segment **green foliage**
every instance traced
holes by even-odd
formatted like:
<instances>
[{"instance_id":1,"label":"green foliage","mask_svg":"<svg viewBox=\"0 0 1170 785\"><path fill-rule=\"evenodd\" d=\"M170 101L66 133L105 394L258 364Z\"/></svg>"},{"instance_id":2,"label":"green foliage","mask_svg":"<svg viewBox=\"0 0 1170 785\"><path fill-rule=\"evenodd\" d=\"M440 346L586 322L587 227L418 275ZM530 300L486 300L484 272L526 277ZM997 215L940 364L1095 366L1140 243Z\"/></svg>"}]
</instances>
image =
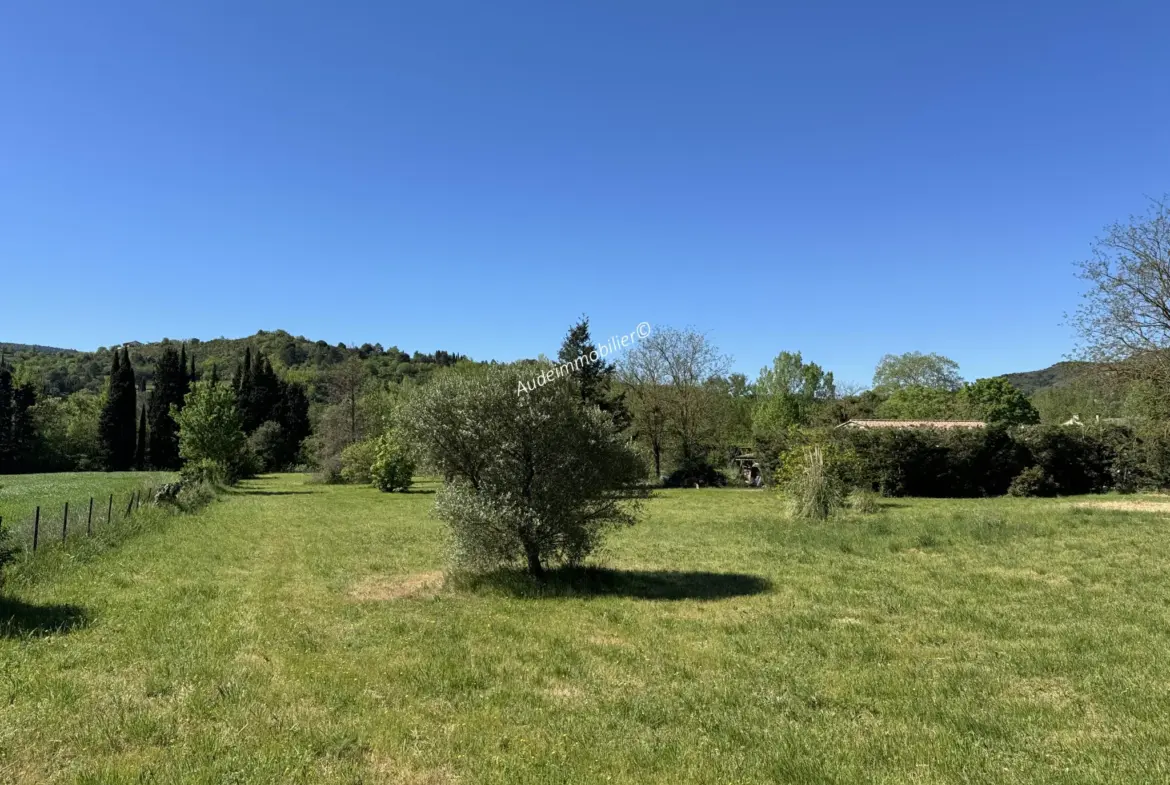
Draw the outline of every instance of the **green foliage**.
<instances>
[{"instance_id":1,"label":"green foliage","mask_svg":"<svg viewBox=\"0 0 1170 785\"><path fill-rule=\"evenodd\" d=\"M187 461L180 471L180 482L185 488L197 485L204 485L219 486L227 484L228 477L224 468L219 462L208 458Z\"/></svg>"},{"instance_id":2,"label":"green foliage","mask_svg":"<svg viewBox=\"0 0 1170 785\"><path fill-rule=\"evenodd\" d=\"M785 463L784 481L781 487L788 503L791 516L798 520L825 520L835 515L844 505L845 487L841 481L840 472L826 456L826 450L818 443L791 453Z\"/></svg>"},{"instance_id":3,"label":"green foliage","mask_svg":"<svg viewBox=\"0 0 1170 785\"><path fill-rule=\"evenodd\" d=\"M967 403L960 394L952 390L925 386L906 386L894 390L877 408L878 418L905 420L958 420L975 419L974 414Z\"/></svg>"},{"instance_id":4,"label":"green foliage","mask_svg":"<svg viewBox=\"0 0 1170 785\"><path fill-rule=\"evenodd\" d=\"M620 430L630 425L630 415L622 394L614 394L612 390L616 367L604 361L591 338L588 317L584 317L570 328L558 352L557 359L560 367L568 369L568 379L576 386L583 404L597 406L609 414Z\"/></svg>"},{"instance_id":5,"label":"green foliage","mask_svg":"<svg viewBox=\"0 0 1170 785\"><path fill-rule=\"evenodd\" d=\"M857 488L850 492L847 499L847 503L851 511L860 515L871 515L880 512L880 496L873 490L866 488Z\"/></svg>"},{"instance_id":6,"label":"green foliage","mask_svg":"<svg viewBox=\"0 0 1170 785\"><path fill-rule=\"evenodd\" d=\"M136 448L137 392L134 372L129 356L129 349L114 351L106 397L99 419L99 431L100 449L103 464L107 470L122 471L129 469L133 466Z\"/></svg>"},{"instance_id":7,"label":"green foliage","mask_svg":"<svg viewBox=\"0 0 1170 785\"><path fill-rule=\"evenodd\" d=\"M134 468L139 471L146 469L148 462L147 449L147 430L146 409L143 407L140 411L136 443Z\"/></svg>"},{"instance_id":8,"label":"green foliage","mask_svg":"<svg viewBox=\"0 0 1170 785\"><path fill-rule=\"evenodd\" d=\"M374 460L370 468L371 483L382 492L406 491L413 482L413 476L416 466L409 453L392 434L386 433L374 440L375 450Z\"/></svg>"},{"instance_id":9,"label":"green foliage","mask_svg":"<svg viewBox=\"0 0 1170 785\"><path fill-rule=\"evenodd\" d=\"M836 391L832 373L826 371L815 363L805 363L800 352L781 352L774 360L771 368L762 368L754 387L754 393L759 401L753 419L753 432L757 434L770 434L794 425L806 425L810 423L816 403L835 399Z\"/></svg>"},{"instance_id":10,"label":"green foliage","mask_svg":"<svg viewBox=\"0 0 1170 785\"><path fill-rule=\"evenodd\" d=\"M285 437L281 425L277 422L269 420L262 423L248 436L248 445L250 452L256 457L260 471L274 471L284 468L284 460Z\"/></svg>"},{"instance_id":11,"label":"green foliage","mask_svg":"<svg viewBox=\"0 0 1170 785\"><path fill-rule=\"evenodd\" d=\"M963 387L958 395L966 407L976 418L994 425L1028 425L1040 423L1040 415L1029 400L1003 377L981 379Z\"/></svg>"},{"instance_id":12,"label":"green foliage","mask_svg":"<svg viewBox=\"0 0 1170 785\"><path fill-rule=\"evenodd\" d=\"M243 432L235 395L230 387L222 384L212 385L207 382L196 382L185 398L183 410L172 410L172 415L178 424L181 457L187 462L212 461L222 470L225 483L232 484L252 471L246 438Z\"/></svg>"},{"instance_id":13,"label":"green foliage","mask_svg":"<svg viewBox=\"0 0 1170 785\"><path fill-rule=\"evenodd\" d=\"M182 409L184 397L189 389L189 381L179 353L169 345L164 348L155 368L152 388L149 400L149 454L152 467L172 469L178 468L180 460L178 438L178 427L171 415L171 408Z\"/></svg>"},{"instance_id":14,"label":"green foliage","mask_svg":"<svg viewBox=\"0 0 1170 785\"><path fill-rule=\"evenodd\" d=\"M1007 492L1009 496L1024 497L1038 497L1055 495L1055 489L1046 474L1044 469L1039 466L1031 466L1022 470L1012 481Z\"/></svg>"},{"instance_id":15,"label":"green foliage","mask_svg":"<svg viewBox=\"0 0 1170 785\"><path fill-rule=\"evenodd\" d=\"M727 476L705 460L701 459L691 459L685 461L673 472L663 480L663 486L673 488L720 487L727 485Z\"/></svg>"},{"instance_id":16,"label":"green foliage","mask_svg":"<svg viewBox=\"0 0 1170 785\"><path fill-rule=\"evenodd\" d=\"M13 379L11 371L0 361L0 474L14 472L14 449L12 428L13 414Z\"/></svg>"},{"instance_id":17,"label":"green foliage","mask_svg":"<svg viewBox=\"0 0 1170 785\"><path fill-rule=\"evenodd\" d=\"M909 388L924 388L947 392L953 392L959 389L962 383L957 362L939 354L924 354L920 352L911 352L899 355L886 354L876 367L873 379L873 389L888 393Z\"/></svg>"},{"instance_id":18,"label":"green foliage","mask_svg":"<svg viewBox=\"0 0 1170 785\"><path fill-rule=\"evenodd\" d=\"M527 369L503 366L472 374L440 374L403 408L399 432L449 481L436 500L436 513L452 530L458 564L480 569L521 562L535 576L543 576L546 564L579 563L599 546L607 528L634 523L637 500L646 495L636 484L644 472L636 452L617 433L612 419L596 408L581 407L574 387L557 382L519 397L515 392Z\"/></svg>"},{"instance_id":19,"label":"green foliage","mask_svg":"<svg viewBox=\"0 0 1170 785\"><path fill-rule=\"evenodd\" d=\"M857 457L852 483L894 496L959 497L997 496L1007 492L1012 482L1025 468L1038 467L1051 494L1074 495L1116 490L1126 492L1141 488L1164 487L1170 452L1170 439L1157 431L1144 435L1124 427L1087 428L1039 426L1005 428L994 427L965 430L906 429L841 429L833 438L851 446Z\"/></svg>"},{"instance_id":20,"label":"green foliage","mask_svg":"<svg viewBox=\"0 0 1170 785\"><path fill-rule=\"evenodd\" d=\"M340 476L342 483L370 485L372 479L371 471L376 457L376 439L368 439L351 444L343 450L340 456Z\"/></svg>"}]
</instances>

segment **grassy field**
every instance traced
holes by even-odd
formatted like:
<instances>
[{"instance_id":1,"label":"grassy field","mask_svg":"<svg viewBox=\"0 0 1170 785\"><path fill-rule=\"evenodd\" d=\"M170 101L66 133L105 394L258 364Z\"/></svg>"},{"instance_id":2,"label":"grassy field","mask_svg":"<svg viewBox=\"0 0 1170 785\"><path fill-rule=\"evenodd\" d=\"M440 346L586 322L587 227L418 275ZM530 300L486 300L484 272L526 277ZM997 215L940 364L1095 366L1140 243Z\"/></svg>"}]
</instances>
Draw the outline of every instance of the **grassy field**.
<instances>
[{"instance_id":1,"label":"grassy field","mask_svg":"<svg viewBox=\"0 0 1170 785\"><path fill-rule=\"evenodd\" d=\"M89 498L94 497L94 523L104 522L108 510L110 493L115 496L115 508L120 501L123 509L131 493L173 480L178 475L170 472L82 472L78 473L0 475L0 515L6 528L16 533L21 545L26 546L31 543L31 527L36 507L41 506L42 523L47 533L51 531L60 536L65 502L70 504L70 528L76 531L84 531L87 518ZM117 521L117 509L113 517Z\"/></svg>"},{"instance_id":2,"label":"grassy field","mask_svg":"<svg viewBox=\"0 0 1170 785\"><path fill-rule=\"evenodd\" d=\"M1170 539L1160 501L1136 511L1077 506L1088 500L890 501L880 514L815 525L784 522L773 495L750 490L670 490L648 504L646 522L613 537L602 570L538 591L517 580L444 582L442 528L428 517L433 484L406 495L307 484L297 475L253 480L198 515L169 517L113 549L67 563L28 582L18 572L0 611L18 620L0 640L0 782L337 783L979 783L1157 782L1170 780L1170 579Z\"/></svg>"}]
</instances>

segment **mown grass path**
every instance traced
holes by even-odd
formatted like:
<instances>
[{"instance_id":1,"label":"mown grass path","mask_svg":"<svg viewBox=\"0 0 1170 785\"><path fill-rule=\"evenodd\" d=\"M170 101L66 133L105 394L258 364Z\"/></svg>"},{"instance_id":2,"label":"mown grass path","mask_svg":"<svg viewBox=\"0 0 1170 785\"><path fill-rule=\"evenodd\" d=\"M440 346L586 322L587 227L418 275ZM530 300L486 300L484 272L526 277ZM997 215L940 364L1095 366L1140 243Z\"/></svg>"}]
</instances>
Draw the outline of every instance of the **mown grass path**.
<instances>
[{"instance_id":1,"label":"mown grass path","mask_svg":"<svg viewBox=\"0 0 1170 785\"><path fill-rule=\"evenodd\" d=\"M407 495L305 484L299 475L254 480L197 516L177 516L103 554L67 565L2 601L0 614L18 612L24 626L0 640L0 782L334 783L1047 782L1154 782L1170 780L1170 515L1073 507L1068 501L897 502L875 516L812 526L784 523L772 496L753 491L676 491L651 501L646 522L613 538L606 564L615 569L578 594L518 597L502 588L442 589L443 529L428 517L433 484Z\"/></svg>"}]
</instances>

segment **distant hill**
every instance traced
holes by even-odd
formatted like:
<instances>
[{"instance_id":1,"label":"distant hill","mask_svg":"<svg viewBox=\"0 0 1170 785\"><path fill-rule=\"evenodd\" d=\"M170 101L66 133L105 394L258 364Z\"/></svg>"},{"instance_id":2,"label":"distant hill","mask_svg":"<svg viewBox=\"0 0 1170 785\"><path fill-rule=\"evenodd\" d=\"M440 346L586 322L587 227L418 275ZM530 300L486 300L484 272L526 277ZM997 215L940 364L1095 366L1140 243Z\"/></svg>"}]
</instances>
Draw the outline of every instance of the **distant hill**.
<instances>
[{"instance_id":1,"label":"distant hill","mask_svg":"<svg viewBox=\"0 0 1170 785\"><path fill-rule=\"evenodd\" d=\"M209 374L214 366L220 378L229 379L244 356L245 348L264 353L275 367L288 377L312 385L322 373L353 357L366 364L369 374L375 378L396 383L408 378L421 379L440 367L449 366L468 359L463 355L443 350L407 353L398 348L366 343L360 346L334 345L278 331L262 331L244 338L189 339L184 341L167 339L154 343L126 342L137 379L149 384L153 378L155 366L165 346L185 347L188 361L194 360L199 374ZM112 359L112 347L89 352L20 344L0 343L8 362L24 369L43 382L43 392L51 396L63 396L82 390L100 392L108 375Z\"/></svg>"},{"instance_id":2,"label":"distant hill","mask_svg":"<svg viewBox=\"0 0 1170 785\"><path fill-rule=\"evenodd\" d=\"M1065 386L1092 367L1093 363L1073 361L1063 361L1044 369L1033 371L1003 374L1005 378L1024 394L1030 396L1042 389Z\"/></svg>"},{"instance_id":3,"label":"distant hill","mask_svg":"<svg viewBox=\"0 0 1170 785\"><path fill-rule=\"evenodd\" d=\"M39 345L0 342L0 353L6 356L21 353L30 353L53 354L68 353L76 350Z\"/></svg>"}]
</instances>

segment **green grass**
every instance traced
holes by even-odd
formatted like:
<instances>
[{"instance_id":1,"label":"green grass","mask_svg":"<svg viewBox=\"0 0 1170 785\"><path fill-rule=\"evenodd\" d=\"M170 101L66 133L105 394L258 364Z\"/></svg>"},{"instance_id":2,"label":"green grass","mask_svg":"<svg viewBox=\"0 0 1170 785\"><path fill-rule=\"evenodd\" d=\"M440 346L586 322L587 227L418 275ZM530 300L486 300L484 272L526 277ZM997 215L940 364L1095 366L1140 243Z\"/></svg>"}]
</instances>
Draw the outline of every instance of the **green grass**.
<instances>
[{"instance_id":1,"label":"green grass","mask_svg":"<svg viewBox=\"0 0 1170 785\"><path fill-rule=\"evenodd\" d=\"M612 537L603 569L559 575L544 589L511 575L438 586L445 555L441 526L429 517L431 482L406 495L307 484L298 476L254 480L197 515L165 517L128 540L34 580L17 580L0 612L14 618L0 644L0 782L335 783L995 783L1156 782L1170 778L1170 685L1164 660L1170 647L1170 539L1164 514L1075 508L1073 500L885 501L881 513L820 523L785 522L779 500L764 491L669 490L648 504L646 522Z\"/></svg>"},{"instance_id":2,"label":"green grass","mask_svg":"<svg viewBox=\"0 0 1170 785\"><path fill-rule=\"evenodd\" d=\"M132 493L172 481L178 476L172 472L79 472L17 475L0 475L0 513L4 527L14 534L19 548L31 547L32 528L36 507L41 507L41 530L47 540L59 540L64 519L64 504L69 502L69 530L76 533L84 532L89 515L89 498L94 497L93 525L104 524L110 507L109 496L114 494L113 519L117 521Z\"/></svg>"}]
</instances>

